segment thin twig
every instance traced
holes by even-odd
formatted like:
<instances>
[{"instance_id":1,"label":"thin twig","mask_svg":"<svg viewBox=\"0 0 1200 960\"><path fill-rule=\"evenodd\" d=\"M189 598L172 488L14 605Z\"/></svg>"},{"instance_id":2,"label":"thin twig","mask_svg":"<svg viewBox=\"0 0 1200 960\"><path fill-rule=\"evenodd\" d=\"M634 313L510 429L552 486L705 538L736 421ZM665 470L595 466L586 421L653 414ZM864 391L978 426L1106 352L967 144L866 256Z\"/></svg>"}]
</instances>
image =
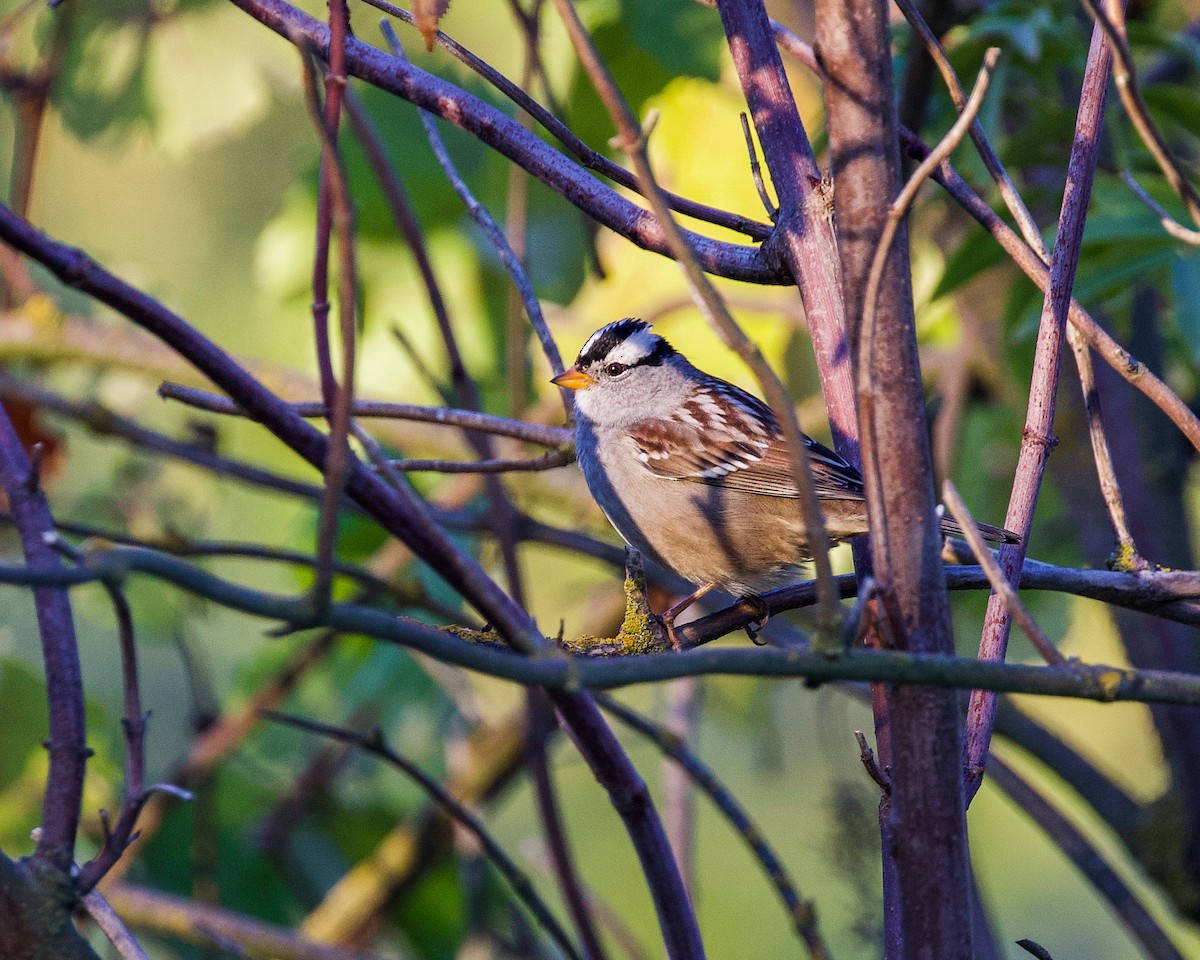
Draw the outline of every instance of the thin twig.
<instances>
[{"instance_id":1,"label":"thin twig","mask_svg":"<svg viewBox=\"0 0 1200 960\"><path fill-rule=\"evenodd\" d=\"M823 641L836 635L839 611L829 558L829 540L815 489L806 444L796 419L794 404L784 386L757 346L745 334L700 266L688 240L675 221L649 162L646 146L647 134L633 113L575 11L572 0L554 0L582 64L618 131L617 145L632 158L640 186L660 224L675 259L679 262L698 308L725 343L752 369L777 417L788 446L789 460L804 520L806 544L816 570L820 594L818 635Z\"/></svg>"},{"instance_id":2,"label":"thin twig","mask_svg":"<svg viewBox=\"0 0 1200 960\"><path fill-rule=\"evenodd\" d=\"M525 717L525 763L542 827L551 866L565 904L579 936L582 951L587 960L607 960L607 954L597 931L592 905L589 901L577 868L564 820L560 798L555 786L548 748L551 736L557 729L553 706L542 690L526 690Z\"/></svg>"},{"instance_id":3,"label":"thin twig","mask_svg":"<svg viewBox=\"0 0 1200 960\"><path fill-rule=\"evenodd\" d=\"M120 917L101 893L93 889L82 897L82 904L84 908L111 943L118 956L124 960L150 960L149 956L141 946Z\"/></svg>"},{"instance_id":4,"label":"thin twig","mask_svg":"<svg viewBox=\"0 0 1200 960\"><path fill-rule=\"evenodd\" d=\"M317 71L304 37L296 40L304 70L304 86L309 113L322 145L317 211L317 235L313 279L313 315L323 399L328 410L329 440L324 466L325 489L320 506L317 543L318 560L312 590L314 605L319 608L330 601L333 575L332 562L336 551L339 505L344 492L352 455L348 442L350 411L354 393L357 287L357 270L355 244L355 213L337 140L345 82L345 41L349 29L347 0L331 0L329 7L330 37L330 68L325 78L327 95L323 114L317 95ZM340 381L333 376L328 330L328 263L331 233L336 231L340 261L338 307L342 360Z\"/></svg>"},{"instance_id":5,"label":"thin twig","mask_svg":"<svg viewBox=\"0 0 1200 960\"><path fill-rule=\"evenodd\" d=\"M450 794L441 784L387 744L378 727L366 735L306 718L270 711L263 715L269 719L355 746L384 760L414 781L451 817L476 838L485 854L502 873L519 899L523 902L547 933L571 960L582 960L577 948L535 889L529 877L504 850L477 816Z\"/></svg>"},{"instance_id":6,"label":"thin twig","mask_svg":"<svg viewBox=\"0 0 1200 960\"><path fill-rule=\"evenodd\" d=\"M889 253L897 232L918 191L940 163L954 151L982 106L991 75L1000 56L1000 48L990 47L986 52L972 92L955 123L913 173L898 196L892 204L872 262L866 289L860 331L860 356L858 366L858 387L860 398L874 389L873 362L877 306L880 287Z\"/></svg>"},{"instance_id":7,"label":"thin twig","mask_svg":"<svg viewBox=\"0 0 1200 960\"><path fill-rule=\"evenodd\" d=\"M773 221L777 218L779 210L777 205L771 200L764 181L758 155L748 117L745 112L741 112L739 115L747 148L753 181L761 201L769 217Z\"/></svg>"},{"instance_id":8,"label":"thin twig","mask_svg":"<svg viewBox=\"0 0 1200 960\"><path fill-rule=\"evenodd\" d=\"M1112 56L1098 28L1094 29L1082 85L1056 239L1050 266L1050 278L1041 313L1022 442L1004 526L1018 535L1019 542L1000 547L999 563L1009 584L1015 583L1025 553L1044 472L1054 440L1052 436L1061 351L1092 187ZM995 708L995 696L974 693L968 708L964 770L965 789L968 804L982 782ZM994 592L989 600L978 652L981 660L1003 660L1012 623L1004 599Z\"/></svg>"},{"instance_id":9,"label":"thin twig","mask_svg":"<svg viewBox=\"0 0 1200 960\"><path fill-rule=\"evenodd\" d=\"M507 238L485 207L478 201L458 172L450 157L432 116L422 110L419 115L434 154L448 181L474 221L492 246L520 295L530 322L541 344L543 352L556 375L565 370L557 346L544 318L539 300L523 265L509 243ZM403 50L389 21L381 21L381 28L394 55L399 59L404 60ZM559 388L564 408L569 418L572 410L570 391L565 388Z\"/></svg>"},{"instance_id":10,"label":"thin twig","mask_svg":"<svg viewBox=\"0 0 1200 960\"><path fill-rule=\"evenodd\" d=\"M860 751L860 759L866 772L885 794L891 792L891 782L887 775L878 766L874 753L868 743L864 733L860 730L855 730L854 735Z\"/></svg>"},{"instance_id":11,"label":"thin twig","mask_svg":"<svg viewBox=\"0 0 1200 960\"><path fill-rule=\"evenodd\" d=\"M1067 338L1075 359L1088 421L1090 438L1100 486L1119 544L1121 564L1131 569L1143 566L1131 534L1103 422L1100 396L1088 344L1075 324L1067 324ZM1050 257L1034 220L977 119L970 126L970 135L1006 206L1014 218L1027 245L1048 265ZM965 99L960 81L939 41L911 0L895 0L923 41L940 72L956 107L962 109Z\"/></svg>"},{"instance_id":12,"label":"thin twig","mask_svg":"<svg viewBox=\"0 0 1200 960\"><path fill-rule=\"evenodd\" d=\"M458 461L419 459L391 460L391 465L398 470L408 472L422 471L455 474L494 474L512 472L537 472L557 468L575 462L574 454L566 451L553 451L533 458L495 458L473 461Z\"/></svg>"},{"instance_id":13,"label":"thin twig","mask_svg":"<svg viewBox=\"0 0 1200 960\"><path fill-rule=\"evenodd\" d=\"M1136 68L1125 37L1124 2L1107 2L1108 12L1093 0L1080 0L1082 6L1096 23L1106 39L1112 55L1112 69L1113 81L1132 124L1173 190L1179 196L1196 225L1200 227L1200 197L1181 167L1152 118L1138 86Z\"/></svg>"},{"instance_id":14,"label":"thin twig","mask_svg":"<svg viewBox=\"0 0 1200 960\"><path fill-rule=\"evenodd\" d=\"M1043 259L1048 261L1036 223L1000 161L977 118L972 118L968 132L979 154L995 183L1006 206L1015 218L1021 233L1029 245L1043 254ZM896 4L920 38L941 75L956 109L961 113L965 108L967 96L956 73L938 39L912 0L895 0Z\"/></svg>"},{"instance_id":15,"label":"thin twig","mask_svg":"<svg viewBox=\"0 0 1200 960\"><path fill-rule=\"evenodd\" d=\"M132 611L121 584L115 581L104 581L103 585L110 598L117 623L122 672L123 712L121 723L125 739L125 770L124 799L115 825L110 826L107 811L100 811L105 837L98 853L78 871L77 888L85 894L93 889L133 842L138 815L152 793L167 792L185 799L189 797L188 793L173 786L157 785L147 789L144 783L145 751L145 734L148 716L142 709L138 671L136 643ZM53 532L45 536L48 545L81 567L86 563L85 555Z\"/></svg>"},{"instance_id":16,"label":"thin twig","mask_svg":"<svg viewBox=\"0 0 1200 960\"><path fill-rule=\"evenodd\" d=\"M93 400L73 400L47 390L31 382L19 380L0 374L0 397L18 399L31 405L77 422L98 436L116 437L137 448L159 456L182 461L204 469L217 476L228 477L259 487L310 499L319 499L321 487L288 478L270 471L214 452L206 446L174 438L149 429Z\"/></svg>"},{"instance_id":17,"label":"thin twig","mask_svg":"<svg viewBox=\"0 0 1200 960\"><path fill-rule=\"evenodd\" d=\"M356 418L395 418L451 426L523 440L547 447L557 448L573 440L573 433L570 429L526 422L474 411L379 401L354 400L350 413ZM160 396L212 413L243 417L250 416L229 398L179 384L165 383L158 388ZM290 410L301 417L320 418L325 416L326 407L321 401L287 404Z\"/></svg>"},{"instance_id":18,"label":"thin twig","mask_svg":"<svg viewBox=\"0 0 1200 960\"><path fill-rule=\"evenodd\" d=\"M945 505L960 526L963 535L977 561L987 576L993 590L1002 597L1011 615L1046 661L1052 665L1065 663L1065 658L1041 628L1020 599L1016 591L1005 578L993 554L984 541L969 510L952 482L947 479L943 485L942 493Z\"/></svg>"},{"instance_id":19,"label":"thin twig","mask_svg":"<svg viewBox=\"0 0 1200 960\"><path fill-rule=\"evenodd\" d=\"M1158 217L1162 226L1168 234L1185 243L1195 246L1200 246L1200 231L1187 228L1181 224L1164 209L1136 180L1129 171L1122 171L1121 175L1126 184L1143 203Z\"/></svg>"}]
</instances>

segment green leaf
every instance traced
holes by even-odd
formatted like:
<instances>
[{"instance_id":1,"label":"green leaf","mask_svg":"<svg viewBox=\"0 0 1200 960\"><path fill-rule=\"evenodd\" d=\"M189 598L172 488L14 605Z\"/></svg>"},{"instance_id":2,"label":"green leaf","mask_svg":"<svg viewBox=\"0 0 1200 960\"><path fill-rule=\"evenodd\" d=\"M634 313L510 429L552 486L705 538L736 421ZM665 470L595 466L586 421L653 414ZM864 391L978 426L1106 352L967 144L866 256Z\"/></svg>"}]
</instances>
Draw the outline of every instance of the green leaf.
<instances>
[{"instance_id":1,"label":"green leaf","mask_svg":"<svg viewBox=\"0 0 1200 960\"><path fill-rule=\"evenodd\" d=\"M1193 362L1200 362L1200 252L1192 251L1177 257L1171 269L1171 285L1174 296L1174 310L1177 325L1189 349Z\"/></svg>"}]
</instances>

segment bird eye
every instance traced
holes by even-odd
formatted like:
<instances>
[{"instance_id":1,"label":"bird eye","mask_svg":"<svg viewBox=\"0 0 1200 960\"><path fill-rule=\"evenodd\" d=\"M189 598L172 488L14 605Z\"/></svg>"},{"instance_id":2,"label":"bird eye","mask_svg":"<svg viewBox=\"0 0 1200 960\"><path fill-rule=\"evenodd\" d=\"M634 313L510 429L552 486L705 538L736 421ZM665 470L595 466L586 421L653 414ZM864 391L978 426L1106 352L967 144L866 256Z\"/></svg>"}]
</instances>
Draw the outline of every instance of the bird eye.
<instances>
[{"instance_id":1,"label":"bird eye","mask_svg":"<svg viewBox=\"0 0 1200 960\"><path fill-rule=\"evenodd\" d=\"M605 369L608 376L615 377L625 372L627 368L624 364L618 362L614 362L607 365Z\"/></svg>"}]
</instances>

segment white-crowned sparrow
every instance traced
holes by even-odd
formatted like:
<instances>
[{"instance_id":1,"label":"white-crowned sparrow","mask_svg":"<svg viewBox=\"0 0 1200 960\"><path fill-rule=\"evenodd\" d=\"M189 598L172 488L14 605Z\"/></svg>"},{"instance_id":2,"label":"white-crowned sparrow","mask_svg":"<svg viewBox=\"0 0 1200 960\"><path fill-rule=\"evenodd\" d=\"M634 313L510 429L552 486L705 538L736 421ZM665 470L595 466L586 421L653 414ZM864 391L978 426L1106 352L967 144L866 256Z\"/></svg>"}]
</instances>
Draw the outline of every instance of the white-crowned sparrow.
<instances>
[{"instance_id":1,"label":"white-crowned sparrow","mask_svg":"<svg viewBox=\"0 0 1200 960\"><path fill-rule=\"evenodd\" d=\"M806 530L784 438L771 408L740 388L697 369L644 321L626 318L606 325L586 340L573 367L551 381L576 392L576 455L591 493L616 530L634 548L698 586L698 590L662 615L669 631L676 615L716 585L740 596L750 596L797 580L800 565L810 559ZM836 542L868 531L862 478L858 471L825 446L805 436L816 489L830 538ZM1014 543L1018 537L995 526L978 524L985 538ZM945 533L962 532L953 521L945 517L940 523Z\"/></svg>"}]
</instances>

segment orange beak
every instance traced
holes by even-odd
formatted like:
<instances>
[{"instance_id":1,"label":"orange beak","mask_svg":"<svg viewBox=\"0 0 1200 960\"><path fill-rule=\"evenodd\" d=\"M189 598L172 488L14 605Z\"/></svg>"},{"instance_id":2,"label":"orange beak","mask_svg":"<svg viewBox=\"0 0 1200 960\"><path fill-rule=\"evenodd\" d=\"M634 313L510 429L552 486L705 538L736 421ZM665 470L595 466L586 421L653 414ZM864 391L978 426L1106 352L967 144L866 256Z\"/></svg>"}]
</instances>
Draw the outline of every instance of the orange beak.
<instances>
[{"instance_id":1,"label":"orange beak","mask_svg":"<svg viewBox=\"0 0 1200 960\"><path fill-rule=\"evenodd\" d=\"M566 389L575 390L585 389L596 382L591 376L580 370L576 365L554 378L549 382Z\"/></svg>"}]
</instances>

